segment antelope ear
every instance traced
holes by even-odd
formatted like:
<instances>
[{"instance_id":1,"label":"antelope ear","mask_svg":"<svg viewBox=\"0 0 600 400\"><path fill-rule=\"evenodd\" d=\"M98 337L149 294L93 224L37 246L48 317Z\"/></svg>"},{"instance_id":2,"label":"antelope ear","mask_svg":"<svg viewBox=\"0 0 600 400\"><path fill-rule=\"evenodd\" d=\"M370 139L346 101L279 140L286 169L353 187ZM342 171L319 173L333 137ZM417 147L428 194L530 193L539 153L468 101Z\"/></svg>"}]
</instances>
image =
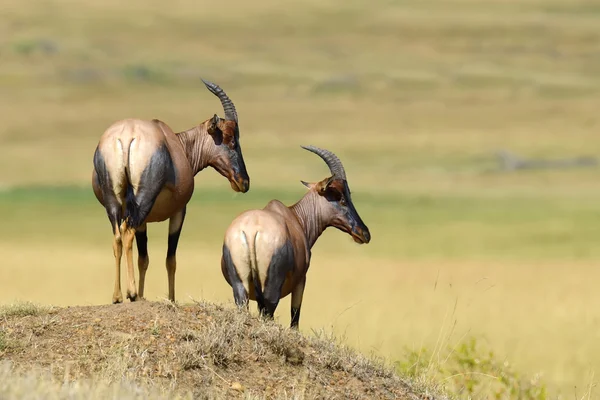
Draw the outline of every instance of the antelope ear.
<instances>
[{"instance_id":1,"label":"antelope ear","mask_svg":"<svg viewBox=\"0 0 600 400\"><path fill-rule=\"evenodd\" d=\"M325 188L329 187L329 186L334 180L335 179L334 176L332 176L326 179L326 183Z\"/></svg>"},{"instance_id":2,"label":"antelope ear","mask_svg":"<svg viewBox=\"0 0 600 400\"><path fill-rule=\"evenodd\" d=\"M216 115L218 114L214 114L214 116L210 119L208 127L208 132L212 134L213 133L218 129L218 125L220 118Z\"/></svg>"},{"instance_id":3,"label":"antelope ear","mask_svg":"<svg viewBox=\"0 0 600 400\"><path fill-rule=\"evenodd\" d=\"M219 124L220 119L215 113L214 116L209 120L207 128L207 132L212 136L215 141L216 144L219 145L222 143L223 137L222 139L222 134L218 127L218 122Z\"/></svg>"},{"instance_id":4,"label":"antelope ear","mask_svg":"<svg viewBox=\"0 0 600 400\"><path fill-rule=\"evenodd\" d=\"M313 187L313 184L306 182L302 180L300 182L306 187L310 189L311 188Z\"/></svg>"},{"instance_id":5,"label":"antelope ear","mask_svg":"<svg viewBox=\"0 0 600 400\"><path fill-rule=\"evenodd\" d=\"M316 189L320 194L324 194L331 183L333 182L334 178L335 177L331 176L315 184Z\"/></svg>"}]
</instances>

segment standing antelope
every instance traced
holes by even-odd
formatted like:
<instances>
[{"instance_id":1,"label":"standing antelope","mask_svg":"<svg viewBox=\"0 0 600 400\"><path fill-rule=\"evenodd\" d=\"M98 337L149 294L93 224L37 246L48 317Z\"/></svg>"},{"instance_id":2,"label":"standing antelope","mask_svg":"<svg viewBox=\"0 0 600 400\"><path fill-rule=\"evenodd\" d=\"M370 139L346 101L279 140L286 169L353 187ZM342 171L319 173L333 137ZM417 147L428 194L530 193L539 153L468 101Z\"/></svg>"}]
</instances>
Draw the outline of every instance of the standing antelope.
<instances>
[{"instance_id":1,"label":"standing antelope","mask_svg":"<svg viewBox=\"0 0 600 400\"><path fill-rule=\"evenodd\" d=\"M362 244L369 243L371 236L368 228L361 219L353 204L343 165L336 155L329 151L312 146L301 147L320 156L328 166L332 176L316 183L301 182L310 190L298 202L289 207L277 200L270 201L263 209L249 210L242 213L234 220L226 231L222 250L221 269L226 280L232 288L236 304L247 308L249 299L257 301L259 310L262 315L272 318L280 299L291 293L291 327L298 329L302 299L311 256L311 249L318 238L327 227L332 226L351 235L355 242Z\"/></svg>"},{"instance_id":2,"label":"standing antelope","mask_svg":"<svg viewBox=\"0 0 600 400\"><path fill-rule=\"evenodd\" d=\"M249 178L240 147L238 118L234 104L219 86L203 80L208 90L220 99L224 110L225 119L220 119L217 115L186 131L175 134L166 123L156 119L151 120L127 119L113 123L103 134L95 151L92 183L94 192L98 200L105 208L114 234L113 247L116 266L116 273L112 303L123 302L120 279L120 270L123 246L125 250L128 277L127 298L133 301L144 296L145 275L149 264L146 223L169 220L168 248L166 262L168 277L168 296L171 301L175 300L176 251L186 212L186 206L194 191L194 176L209 165L229 180L233 191L245 193L249 190ZM138 246L139 290L136 290L132 250L134 236Z\"/></svg>"}]
</instances>

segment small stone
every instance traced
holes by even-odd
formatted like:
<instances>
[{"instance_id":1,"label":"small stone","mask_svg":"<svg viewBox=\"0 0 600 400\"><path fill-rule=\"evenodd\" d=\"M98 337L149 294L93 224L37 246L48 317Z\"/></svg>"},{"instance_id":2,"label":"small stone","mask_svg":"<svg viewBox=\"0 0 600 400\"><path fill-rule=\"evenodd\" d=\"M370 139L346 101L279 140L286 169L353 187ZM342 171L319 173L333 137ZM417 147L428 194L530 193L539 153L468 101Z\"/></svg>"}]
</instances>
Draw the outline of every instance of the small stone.
<instances>
[{"instance_id":1,"label":"small stone","mask_svg":"<svg viewBox=\"0 0 600 400\"><path fill-rule=\"evenodd\" d=\"M239 382L233 382L231 385L231 389L241 392L244 392L245 389L244 388Z\"/></svg>"}]
</instances>

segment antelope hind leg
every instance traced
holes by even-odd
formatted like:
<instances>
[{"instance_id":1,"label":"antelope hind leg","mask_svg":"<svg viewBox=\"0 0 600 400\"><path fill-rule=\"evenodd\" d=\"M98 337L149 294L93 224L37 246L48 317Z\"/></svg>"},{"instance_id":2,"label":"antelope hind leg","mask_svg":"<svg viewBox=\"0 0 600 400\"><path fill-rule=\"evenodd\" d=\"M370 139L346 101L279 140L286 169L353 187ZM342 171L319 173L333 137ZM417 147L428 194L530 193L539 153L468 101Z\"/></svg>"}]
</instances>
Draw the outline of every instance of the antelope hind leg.
<instances>
[{"instance_id":1,"label":"antelope hind leg","mask_svg":"<svg viewBox=\"0 0 600 400\"><path fill-rule=\"evenodd\" d=\"M269 265L265 286L263 290L264 304L264 308L259 311L269 319L273 319L277 307L280 299L282 288L288 273L293 269L294 261L293 247L288 239L283 246L275 251L272 256Z\"/></svg>"},{"instance_id":2,"label":"antelope hind leg","mask_svg":"<svg viewBox=\"0 0 600 400\"><path fill-rule=\"evenodd\" d=\"M127 292L127 298L133 302L137 300L137 290L135 282L134 268L133 261L133 251L132 253L133 242L135 235L135 229L130 227L124 222L121 229L122 233L123 247L124 247L127 266L128 285Z\"/></svg>"},{"instance_id":3,"label":"antelope hind leg","mask_svg":"<svg viewBox=\"0 0 600 400\"><path fill-rule=\"evenodd\" d=\"M122 243L122 237L119 224L121 219L119 206L112 205L106 207L107 213L113 232L113 252L115 263L115 276L113 293L112 298L112 303L114 304L123 303L123 298L121 288L121 268L122 252L123 248Z\"/></svg>"},{"instance_id":4,"label":"antelope hind leg","mask_svg":"<svg viewBox=\"0 0 600 400\"><path fill-rule=\"evenodd\" d=\"M118 229L118 225L115 225L115 228L113 240L113 250L115 261L115 272L116 272L112 299L112 303L115 304L122 303L123 301L121 286L120 271L122 255L122 241L120 233Z\"/></svg>"}]
</instances>

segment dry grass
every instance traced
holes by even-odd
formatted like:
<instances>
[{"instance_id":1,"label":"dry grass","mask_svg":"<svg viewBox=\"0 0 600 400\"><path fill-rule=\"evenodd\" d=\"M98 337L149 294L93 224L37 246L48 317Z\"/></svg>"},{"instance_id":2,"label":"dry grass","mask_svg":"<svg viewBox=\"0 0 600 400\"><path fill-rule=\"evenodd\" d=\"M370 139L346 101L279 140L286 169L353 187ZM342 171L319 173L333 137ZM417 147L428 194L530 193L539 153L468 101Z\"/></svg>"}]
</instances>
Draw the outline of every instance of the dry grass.
<instances>
[{"instance_id":1,"label":"dry grass","mask_svg":"<svg viewBox=\"0 0 600 400\"><path fill-rule=\"evenodd\" d=\"M28 301L23 301L6 305L0 308L0 319L5 319L13 317L17 317L34 316L46 314L53 308L49 306L44 306Z\"/></svg>"},{"instance_id":2,"label":"dry grass","mask_svg":"<svg viewBox=\"0 0 600 400\"><path fill-rule=\"evenodd\" d=\"M76 391L87 387L95 393L105 393L109 390L121 390L127 396L132 396L132 384L141 385L144 394L151 389L157 394L178 394L195 398L241 398L245 396L258 396L268 398L340 398L356 399L366 397L415 399L424 391L397 377L389 365L369 359L346 346L334 343L331 338L305 336L274 323L262 322L235 308L205 303L177 306L166 303L141 302L134 304L111 306L56 308L44 316L14 315L6 318L3 329L8 340L14 341L15 345L0 352L1 359L12 363L18 371L39 368L50 373L52 379L60 379L67 383L65 390L73 389L74 381ZM1 389L13 399L22 388L21 380L34 379L25 377ZM49 390L58 386L47 378L39 381L40 390ZM13 373L6 368L2 374ZM54 395L61 397L60 391Z\"/></svg>"},{"instance_id":3,"label":"dry grass","mask_svg":"<svg viewBox=\"0 0 600 400\"><path fill-rule=\"evenodd\" d=\"M86 380L71 382L64 382L52 376L47 372L36 368L25 371L14 367L7 363L2 363L0 367L0 397L4 399L25 399L70 400L89 400L115 398L127 400L146 399L150 400L183 399L191 399L191 396L184 396L141 385L125 382L109 384L97 380L93 381Z\"/></svg>"}]
</instances>

